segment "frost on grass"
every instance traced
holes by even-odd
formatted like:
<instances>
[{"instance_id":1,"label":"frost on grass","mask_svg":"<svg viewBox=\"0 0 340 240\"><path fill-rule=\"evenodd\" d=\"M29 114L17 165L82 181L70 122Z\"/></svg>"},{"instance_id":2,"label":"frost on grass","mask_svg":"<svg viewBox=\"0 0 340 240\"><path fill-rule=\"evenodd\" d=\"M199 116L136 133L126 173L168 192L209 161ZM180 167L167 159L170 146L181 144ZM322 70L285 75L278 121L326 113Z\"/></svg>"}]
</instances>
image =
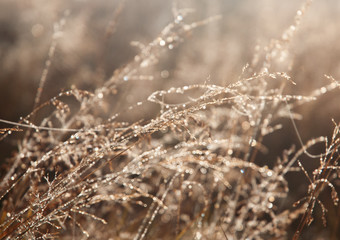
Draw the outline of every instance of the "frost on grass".
<instances>
[{"instance_id":1,"label":"frost on grass","mask_svg":"<svg viewBox=\"0 0 340 240\"><path fill-rule=\"evenodd\" d=\"M335 124L334 135L330 141L325 137L316 138L304 145L294 122L302 117L293 111L295 107L315 100L340 86L332 77L327 77L332 83L306 95L286 94L286 87L295 85L294 79L288 73L276 70L279 62L289 62L289 45L310 2L306 1L295 17L292 25L285 31L280 39L273 40L260 52L256 53L251 64L245 66L239 79L228 85L216 85L209 82L187 85L154 91L145 99L128 106L121 112L107 114L107 106L115 103L111 101L127 83L136 84L141 81L157 81L158 75L153 67L158 63L160 57L178 46L198 27L207 24L214 24L211 18L197 22L187 22L188 9L173 8L174 21L167 25L154 40L147 44L132 42L140 50L133 60L115 72L108 80L93 91L81 90L73 86L47 101L40 104L40 95L49 70L49 63L45 67L32 113L20 119L15 127L0 129L1 139L9 138L9 134L26 129L15 154L9 161L6 174L1 177L1 199L0 237L6 239L18 239L27 238L38 239L82 237L133 239L159 238L168 239L252 239L285 238L292 221L302 217L296 236L313 220L313 210L316 204L320 205L324 214L327 210L318 198L321 191L328 186L331 190L331 198L334 204L338 204L338 195L332 182L338 177L339 124ZM263 141L264 137L282 129L280 121L284 118L291 119L301 144L301 150L296 151L292 148L277 155L277 159L268 159L269 166L255 163L259 152L265 155L269 151ZM279 204L289 196L287 173L301 170L310 182L306 197L298 201L295 207L282 208ZM158 111L151 117L147 115L136 121L122 121L122 115L142 109L146 105L152 105ZM298 157L305 155L320 158L320 166L311 173L306 172ZM322 142L326 147L325 153L315 156L308 152L309 147ZM49 58L53 58L58 39L53 39ZM169 76L163 69L160 76Z\"/></svg>"}]
</instances>

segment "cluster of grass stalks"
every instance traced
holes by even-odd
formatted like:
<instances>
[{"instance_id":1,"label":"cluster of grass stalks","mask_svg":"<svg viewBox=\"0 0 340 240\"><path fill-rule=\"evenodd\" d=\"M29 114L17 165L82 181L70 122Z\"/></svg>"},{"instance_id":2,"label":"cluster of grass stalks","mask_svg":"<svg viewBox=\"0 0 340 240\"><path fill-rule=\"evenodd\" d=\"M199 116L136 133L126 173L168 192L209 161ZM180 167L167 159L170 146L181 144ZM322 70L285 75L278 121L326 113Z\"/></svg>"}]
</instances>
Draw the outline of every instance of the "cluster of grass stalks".
<instances>
[{"instance_id":1,"label":"cluster of grass stalks","mask_svg":"<svg viewBox=\"0 0 340 240\"><path fill-rule=\"evenodd\" d=\"M166 68L161 63L175 51L188 41L195 42L195 32L203 28L210 29L222 16L211 16L198 20L192 20L192 10L184 7L180 1L173 1L172 6L173 20L162 29L150 43L132 42L139 52L105 80L101 71L85 75L96 78L86 89L72 83L54 97L43 100L53 66L58 59L58 44L62 44L67 33L67 26L74 21L72 11L63 12L55 24L45 64L34 101L33 111L16 122L1 120L6 126L0 129L2 143L18 135L15 153L1 164L0 199L0 239L228 239L299 239L313 221L316 209L321 209L321 218L326 226L327 208L338 205L340 125L333 119L334 131L331 137L315 137L305 144L296 123L301 117L297 110L337 90L340 84L331 76L326 75L326 84L307 93L299 94L294 91L296 83L292 71L292 55L290 46L312 1L305 1L296 13L287 29L282 34L254 52L251 62L239 66L240 74L226 84L219 84L203 76L198 80L159 84L176 70L174 66ZM275 136L277 142L283 141L278 134L287 128L293 129L295 135L290 148L273 154L270 149L275 143L266 142L267 136ZM107 39L124 23L119 20L129 1L122 1L116 5L105 32ZM298 185L289 183L295 174L303 176L303 196L293 193ZM189 80L196 74L188 69L184 77ZM330 201L324 203L319 196L325 193ZM339 232L336 228L329 233L335 239ZM311 170L309 160L319 164ZM320 152L311 152L316 147Z\"/></svg>"}]
</instances>

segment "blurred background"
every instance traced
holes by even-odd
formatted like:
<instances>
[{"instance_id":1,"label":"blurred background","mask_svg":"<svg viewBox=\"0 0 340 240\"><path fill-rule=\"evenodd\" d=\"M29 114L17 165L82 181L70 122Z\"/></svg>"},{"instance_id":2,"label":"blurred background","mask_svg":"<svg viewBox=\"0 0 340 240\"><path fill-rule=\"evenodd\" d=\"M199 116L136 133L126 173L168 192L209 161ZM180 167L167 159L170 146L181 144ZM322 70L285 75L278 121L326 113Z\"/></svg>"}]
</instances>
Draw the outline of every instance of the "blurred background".
<instances>
[{"instance_id":1,"label":"blurred background","mask_svg":"<svg viewBox=\"0 0 340 240\"><path fill-rule=\"evenodd\" d=\"M164 27L173 21L174 17L172 10L176 1L166 0L132 0L120 1L60 0L56 1L34 0L1 0L0 8L0 118L12 121L16 121L32 112L36 93L49 53L50 46L55 43L56 47L43 91L41 102L46 101L58 94L62 89L70 89L73 84L77 88L93 91L111 77L114 71L131 61L138 52L138 48L131 46L131 40L147 44L157 37ZM209 81L214 84L227 85L238 80L244 66L251 63L255 54L269 44L272 39L279 39L283 33L293 22L297 11L304 1L298 0L275 1L269 0L186 0L177 2L178 7L193 10L184 21L195 22L212 16L221 15L220 19L198 28L186 36L183 43L161 55L158 64L152 67L153 81L127 82L122 84L110 107L110 114L121 111L128 106L145 99L155 90ZM290 94L308 94L315 89L330 83L325 74L333 76L335 80L340 80L340 1L335 0L314 1L304 16L297 32L289 46L287 60L272 71L286 71L297 85L288 90ZM324 95L316 102L306 104L294 111L302 114L303 120L296 122L303 141L322 135L331 135L333 127L332 118L338 123L340 119L339 90ZM277 155L294 144L299 145L295 132L289 120L284 120L285 130L268 136L264 141L270 152L263 158L276 160ZM327 239L331 234L339 234L337 219L339 208L332 207L328 214L329 224L327 228L321 227L321 219L316 218L315 227L311 228L305 239ZM0 143L0 163L16 150L17 134ZM298 180L304 183L294 188L292 200L297 200L300 193L306 192L307 180L304 176ZM132 121L144 117L146 113L135 112L125 115ZM55 25L62 20L64 24L60 33L55 34ZM329 192L326 191L323 201L329 201ZM0 127L10 127L1 123ZM148 114L152 115L151 107Z\"/></svg>"}]
</instances>

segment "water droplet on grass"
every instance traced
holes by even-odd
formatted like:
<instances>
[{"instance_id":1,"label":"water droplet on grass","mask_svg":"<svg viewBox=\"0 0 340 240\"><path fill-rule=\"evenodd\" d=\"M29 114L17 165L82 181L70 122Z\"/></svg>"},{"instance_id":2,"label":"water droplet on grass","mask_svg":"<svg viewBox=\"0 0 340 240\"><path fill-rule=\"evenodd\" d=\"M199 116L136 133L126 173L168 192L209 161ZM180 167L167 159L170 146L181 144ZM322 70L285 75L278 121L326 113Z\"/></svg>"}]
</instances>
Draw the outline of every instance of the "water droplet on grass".
<instances>
[{"instance_id":1,"label":"water droplet on grass","mask_svg":"<svg viewBox=\"0 0 340 240\"><path fill-rule=\"evenodd\" d=\"M100 100L101 99L103 98L103 93L98 93L97 96Z\"/></svg>"},{"instance_id":2,"label":"water droplet on grass","mask_svg":"<svg viewBox=\"0 0 340 240\"><path fill-rule=\"evenodd\" d=\"M159 45L161 46L165 46L166 42L162 39L161 41L160 39Z\"/></svg>"},{"instance_id":3,"label":"water droplet on grass","mask_svg":"<svg viewBox=\"0 0 340 240\"><path fill-rule=\"evenodd\" d=\"M170 74L169 73L167 70L163 70L163 72L162 70L160 74L162 78L168 78Z\"/></svg>"},{"instance_id":4,"label":"water droplet on grass","mask_svg":"<svg viewBox=\"0 0 340 240\"><path fill-rule=\"evenodd\" d=\"M182 15L178 15L176 18L177 21L179 22L183 20L183 16Z\"/></svg>"}]
</instances>

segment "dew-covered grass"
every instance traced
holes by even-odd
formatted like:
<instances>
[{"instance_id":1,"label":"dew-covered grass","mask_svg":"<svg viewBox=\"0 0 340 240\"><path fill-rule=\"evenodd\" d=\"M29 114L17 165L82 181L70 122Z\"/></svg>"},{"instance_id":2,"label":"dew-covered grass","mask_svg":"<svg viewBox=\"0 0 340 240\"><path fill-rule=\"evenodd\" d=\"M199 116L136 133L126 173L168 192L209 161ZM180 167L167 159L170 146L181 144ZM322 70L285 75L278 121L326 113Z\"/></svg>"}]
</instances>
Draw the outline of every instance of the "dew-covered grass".
<instances>
[{"instance_id":1,"label":"dew-covered grass","mask_svg":"<svg viewBox=\"0 0 340 240\"><path fill-rule=\"evenodd\" d=\"M2 78L8 83L6 91L2 84L1 94L17 102L2 108L0 135L1 142L0 203L0 239L292 239L337 239L339 232L339 125L338 99L339 87L335 45L329 53L333 63L323 58L323 46L311 32L314 21L318 21L319 15L312 16L317 7L325 12L329 8L322 3L287 1L286 8L276 16L274 4L264 0L239 2L213 0L209 4L198 1L165 1L161 4L152 0L107 2L75 1L48 2L33 0L25 4L20 1L4 1L1 5L9 11L2 16L15 28L23 31L11 33L4 25L3 39L11 39L1 49L7 49L1 57L4 64ZM330 33L336 34L334 24L324 23ZM7 79L11 76L23 86L13 86ZM315 46L311 53L321 58L310 60L307 52ZM19 10L23 15L10 15ZM328 38L328 45L337 43ZM266 31L254 30L252 26Z\"/></svg>"}]
</instances>

